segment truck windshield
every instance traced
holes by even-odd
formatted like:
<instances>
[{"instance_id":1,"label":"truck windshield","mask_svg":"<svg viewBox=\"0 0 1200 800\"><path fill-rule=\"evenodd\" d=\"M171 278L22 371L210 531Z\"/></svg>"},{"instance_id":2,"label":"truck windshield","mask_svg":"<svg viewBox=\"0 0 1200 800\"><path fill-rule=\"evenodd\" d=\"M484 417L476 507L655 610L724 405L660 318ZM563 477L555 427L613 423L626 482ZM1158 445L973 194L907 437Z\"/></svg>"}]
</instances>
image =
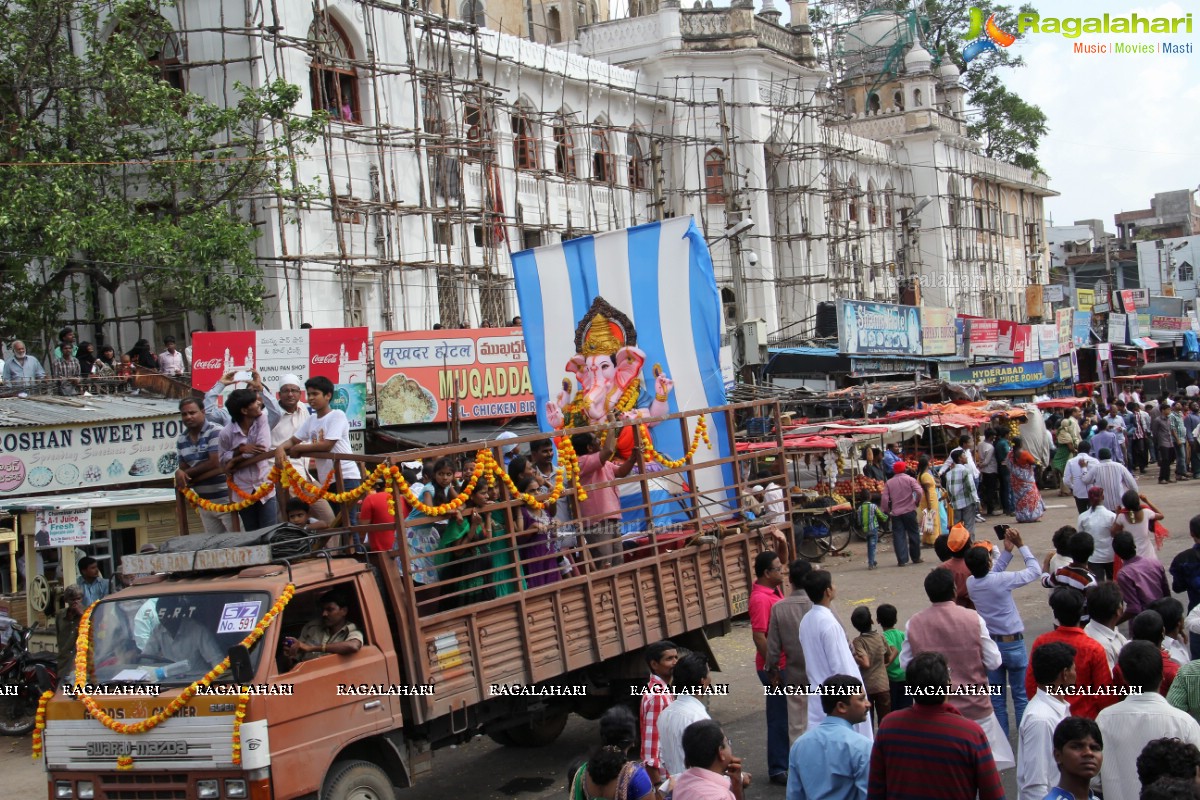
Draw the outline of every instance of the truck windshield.
<instances>
[{"instance_id":1,"label":"truck windshield","mask_svg":"<svg viewBox=\"0 0 1200 800\"><path fill-rule=\"evenodd\" d=\"M186 685L203 676L225 657L229 648L241 642L272 605L266 592L223 592L170 593L148 598L122 599L115 597L101 602L91 614L92 640L89 655L89 683L103 684L137 682ZM252 663L256 666L261 648L256 646L251 652ZM220 680L232 680L227 671Z\"/></svg>"}]
</instances>

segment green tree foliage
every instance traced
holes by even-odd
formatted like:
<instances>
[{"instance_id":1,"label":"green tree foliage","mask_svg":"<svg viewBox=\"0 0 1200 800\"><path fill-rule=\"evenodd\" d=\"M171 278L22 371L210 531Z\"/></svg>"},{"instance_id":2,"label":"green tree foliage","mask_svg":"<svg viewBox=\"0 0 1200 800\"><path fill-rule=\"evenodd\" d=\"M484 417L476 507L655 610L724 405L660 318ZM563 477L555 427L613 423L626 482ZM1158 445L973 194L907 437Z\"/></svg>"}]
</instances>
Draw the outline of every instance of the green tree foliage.
<instances>
[{"instance_id":1,"label":"green tree foliage","mask_svg":"<svg viewBox=\"0 0 1200 800\"><path fill-rule=\"evenodd\" d=\"M250 201L273 188L298 150L314 140L323 118L298 120L289 113L301 95L299 88L279 80L256 90L239 85L224 107L183 90L188 76L176 35L159 12L160 0L128 0L108 5L79 0L0 0L0 164L0 297L0 335L38 335L54 326L64 309L64 288L113 293L125 285L135 288L143 311L175 307L205 314L239 308L258 315L264 304L264 277L252 251L258 232L250 219Z\"/></svg>"},{"instance_id":2,"label":"green tree foliage","mask_svg":"<svg viewBox=\"0 0 1200 800\"><path fill-rule=\"evenodd\" d=\"M985 19L994 13L1001 29L1015 33L1017 16L1022 13L1036 13L1034 8L1027 4L1020 7L968 0L926 0L922 7L925 20L925 40L932 52L943 59L948 58L962 71L968 104L980 112L968 123L968 135L982 142L984 155L1037 172L1042 172L1036 153L1039 141L1048 131L1046 116L1040 108L1025 101L1005 87L1002 80L1003 71L1023 67L1025 62L1008 47L988 52L966 64L961 51L969 42L964 39L968 26L969 12L972 7L980 8Z\"/></svg>"}]
</instances>

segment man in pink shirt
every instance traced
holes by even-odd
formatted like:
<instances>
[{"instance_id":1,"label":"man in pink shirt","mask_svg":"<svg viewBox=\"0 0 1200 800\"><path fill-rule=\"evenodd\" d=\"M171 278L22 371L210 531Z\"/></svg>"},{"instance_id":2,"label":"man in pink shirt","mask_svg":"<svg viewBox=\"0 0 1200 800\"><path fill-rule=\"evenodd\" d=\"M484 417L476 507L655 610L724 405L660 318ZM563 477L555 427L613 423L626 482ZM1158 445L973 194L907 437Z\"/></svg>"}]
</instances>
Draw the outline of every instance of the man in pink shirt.
<instances>
[{"instance_id":1,"label":"man in pink shirt","mask_svg":"<svg viewBox=\"0 0 1200 800\"><path fill-rule=\"evenodd\" d=\"M895 552L899 566L905 566L910 560L915 564L921 563L920 551L921 543L916 511L920 498L925 495L918 481L907 473L904 461L898 461L893 467L894 475L886 483L882 494L880 508L891 516Z\"/></svg>"},{"instance_id":2,"label":"man in pink shirt","mask_svg":"<svg viewBox=\"0 0 1200 800\"><path fill-rule=\"evenodd\" d=\"M593 433L574 434L570 442L578 456L581 482L588 498L578 503L588 556L596 569L619 565L622 561L620 524L621 512L619 493L616 486L596 486L627 476L636 464L640 455L640 447L635 444L626 460L618 466L611 462L616 446L618 432L615 425L605 432L602 443ZM616 423L615 417L610 413L610 422Z\"/></svg>"},{"instance_id":3,"label":"man in pink shirt","mask_svg":"<svg viewBox=\"0 0 1200 800\"><path fill-rule=\"evenodd\" d=\"M749 601L749 612L752 634L756 650L756 668L763 687L770 687L772 683L770 670L782 669L786 664L782 652L777 663L766 664L768 645L767 637L772 606L783 599L781 591L785 573L780 559L774 551L765 551L758 554L754 562L756 581L752 586ZM789 747L787 698L782 694L766 696L767 748L768 773L770 782L785 786L787 781Z\"/></svg>"},{"instance_id":4,"label":"man in pink shirt","mask_svg":"<svg viewBox=\"0 0 1200 800\"><path fill-rule=\"evenodd\" d=\"M676 779L673 791L673 800L743 800L743 786L749 783L749 774L742 772L741 759L733 755L730 744L719 724L712 720L702 720L690 724L683 734L683 749L687 769Z\"/></svg>"}]
</instances>

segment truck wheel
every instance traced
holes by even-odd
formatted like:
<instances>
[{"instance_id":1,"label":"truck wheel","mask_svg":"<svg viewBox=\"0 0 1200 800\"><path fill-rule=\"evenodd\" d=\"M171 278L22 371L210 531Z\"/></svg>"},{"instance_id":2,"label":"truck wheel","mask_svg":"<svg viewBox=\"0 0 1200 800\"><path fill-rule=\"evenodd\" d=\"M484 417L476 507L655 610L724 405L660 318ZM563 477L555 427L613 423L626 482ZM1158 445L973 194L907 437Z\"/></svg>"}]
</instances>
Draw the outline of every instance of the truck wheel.
<instances>
[{"instance_id":1,"label":"truck wheel","mask_svg":"<svg viewBox=\"0 0 1200 800\"><path fill-rule=\"evenodd\" d=\"M557 715L544 718L501 730L494 733L489 733L489 737L502 746L529 747L538 747L550 744L558 738L565 728L569 717L569 711Z\"/></svg>"},{"instance_id":2,"label":"truck wheel","mask_svg":"<svg viewBox=\"0 0 1200 800\"><path fill-rule=\"evenodd\" d=\"M321 795L321 800L395 800L396 794L390 778L379 766L367 761L354 760L335 762L326 779Z\"/></svg>"}]
</instances>

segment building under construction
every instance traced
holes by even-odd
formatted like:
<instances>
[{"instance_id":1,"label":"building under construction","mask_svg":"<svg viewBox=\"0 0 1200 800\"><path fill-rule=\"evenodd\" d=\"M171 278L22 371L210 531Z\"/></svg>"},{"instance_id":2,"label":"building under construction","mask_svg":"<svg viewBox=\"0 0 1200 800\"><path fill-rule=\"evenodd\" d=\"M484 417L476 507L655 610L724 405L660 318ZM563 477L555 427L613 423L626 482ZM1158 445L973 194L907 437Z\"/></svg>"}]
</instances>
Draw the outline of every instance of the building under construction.
<instances>
[{"instance_id":1,"label":"building under construction","mask_svg":"<svg viewBox=\"0 0 1200 800\"><path fill-rule=\"evenodd\" d=\"M668 217L692 214L711 243L729 323L760 319L777 339L810 336L818 302L839 298L917 301L986 316L1025 319L1025 286L1045 282L1042 200L1049 194L1045 178L983 156L965 133L964 91L952 64L935 65L911 17L889 12L864 13L813 38L804 1L791 2L787 27L770 3L757 15L750 0L734 0L732 7L681 8L676 0L632 3L630 18L581 24L607 13L578 3L571 42L546 45L545 20L556 4L536 3L539 35L523 38L479 27L473 0L446 16L434 4L361 0L184 0L163 5L186 88L218 103L237 96L236 82L258 87L281 78L305 90L298 112L321 109L331 118L320 141L295 159L276 192L256 199L251 211L262 232L256 251L266 273L270 309L263 327L367 325L375 331L505 323L516 315L509 252ZM173 319L141 316L118 295L105 311L110 342L189 331L204 325L181 310ZM236 315L215 319L218 328L257 327ZM316 185L321 201L296 203L299 187ZM93 322L81 307L78 323Z\"/></svg>"}]
</instances>

